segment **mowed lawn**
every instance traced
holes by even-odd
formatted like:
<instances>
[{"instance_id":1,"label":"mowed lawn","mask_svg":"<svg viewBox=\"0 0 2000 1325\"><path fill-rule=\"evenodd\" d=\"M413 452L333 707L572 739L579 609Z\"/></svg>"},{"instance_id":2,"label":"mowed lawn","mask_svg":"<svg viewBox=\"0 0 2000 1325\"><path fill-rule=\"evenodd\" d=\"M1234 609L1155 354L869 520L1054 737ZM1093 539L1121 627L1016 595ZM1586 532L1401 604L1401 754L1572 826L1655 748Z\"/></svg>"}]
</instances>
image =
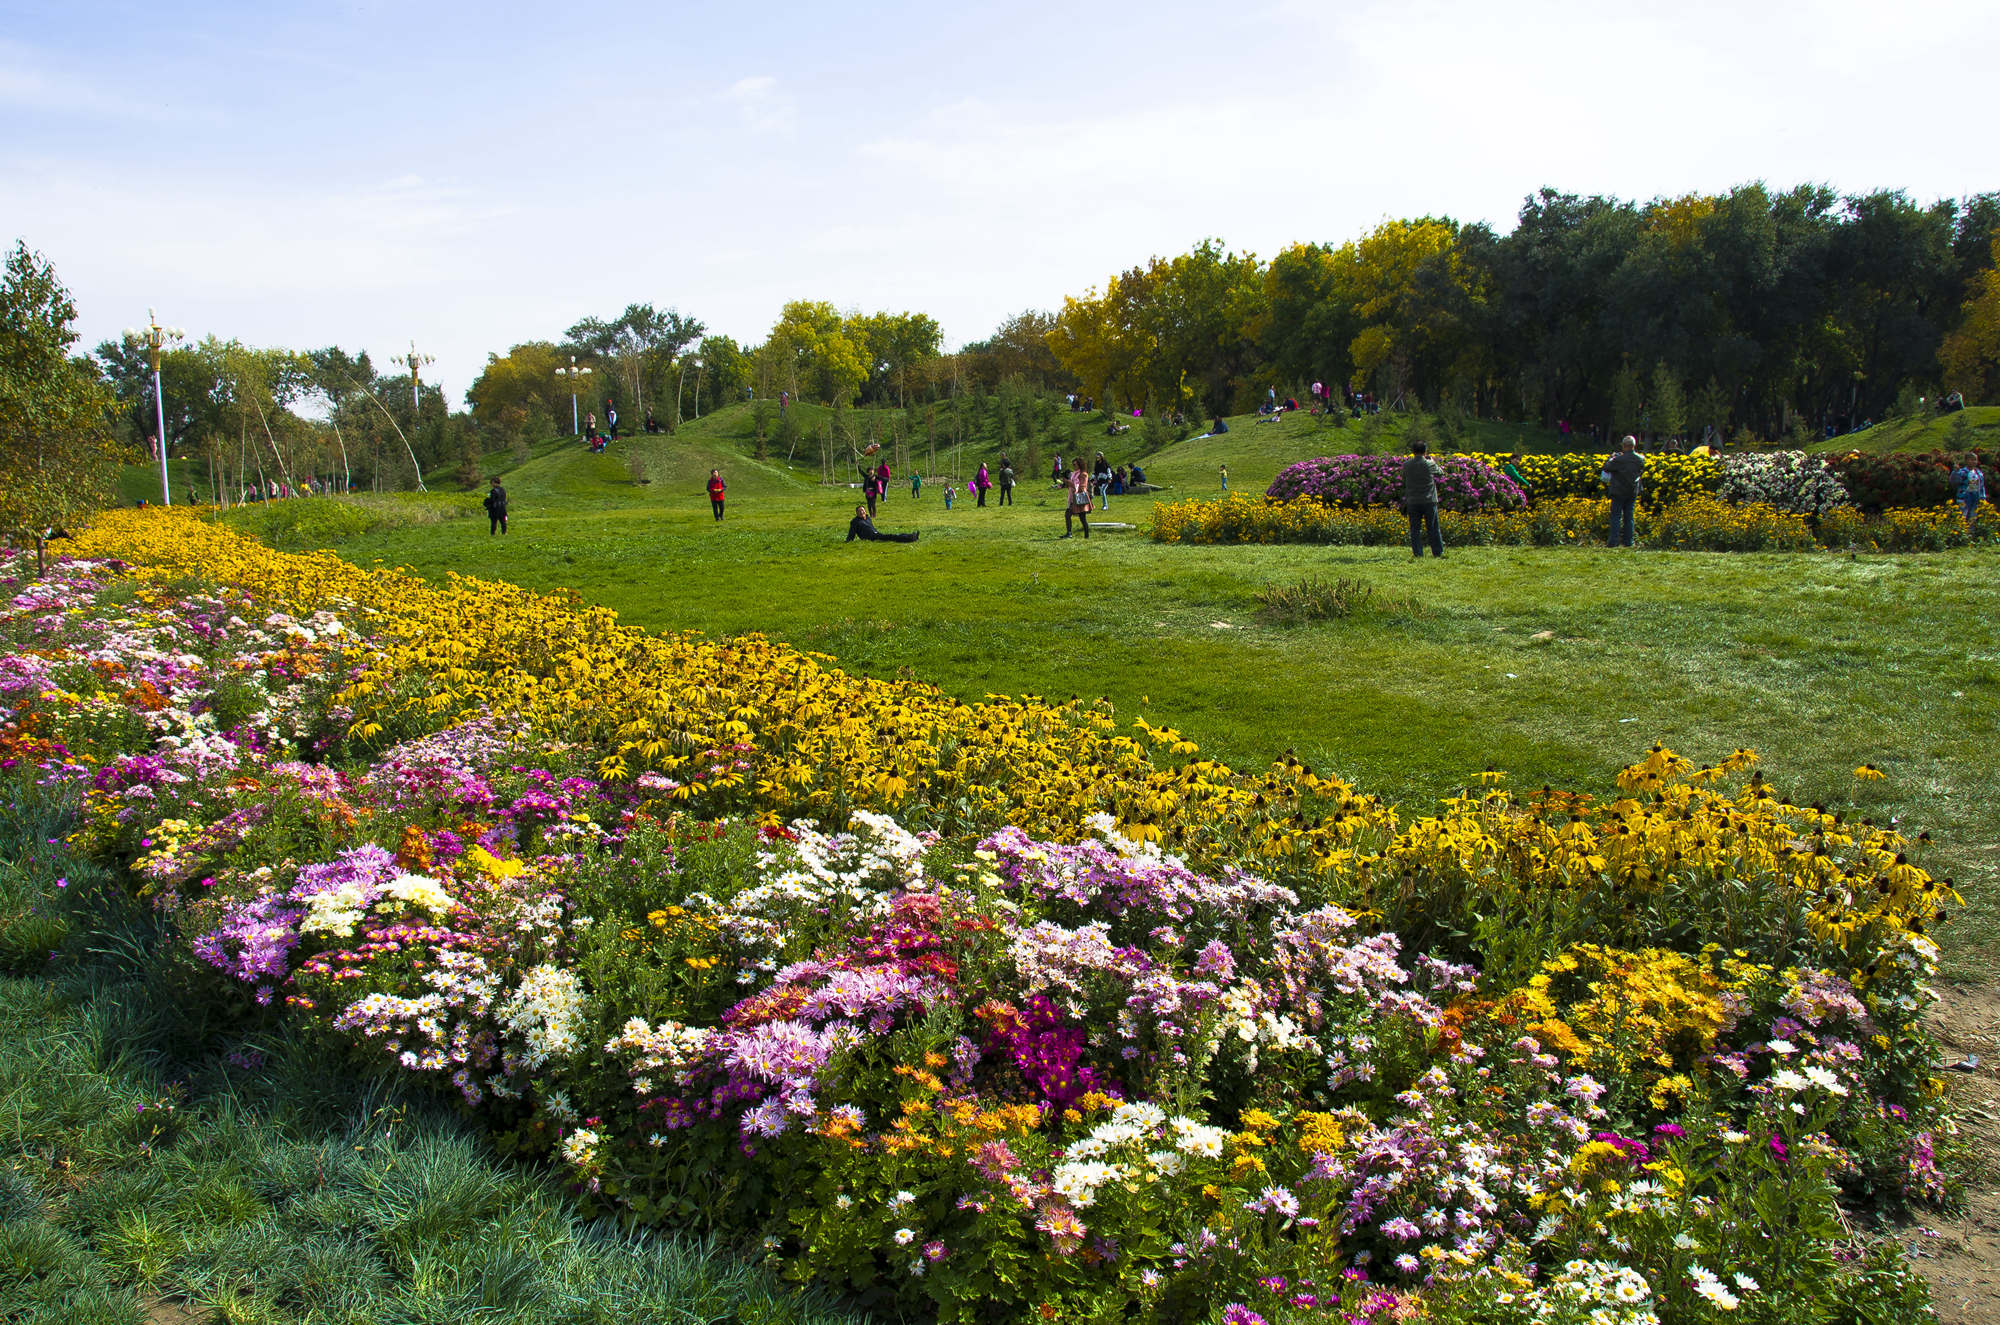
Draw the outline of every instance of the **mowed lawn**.
<instances>
[{"instance_id":1,"label":"mowed lawn","mask_svg":"<svg viewBox=\"0 0 2000 1325\"><path fill-rule=\"evenodd\" d=\"M1469 785L1491 764L1522 789L1547 783L1606 792L1617 770L1658 739L1701 762L1750 745L1781 793L1934 832L1930 866L1959 880L1973 906L1946 937L1956 973L1981 972L2000 945L1994 806L2000 790L1994 755L2000 687L2000 556L1989 550L1902 556L1616 552L1606 549L1452 549L1441 563L1397 548L1181 547L1153 544L1143 532L1151 500L1117 498L1099 519L1136 523L1138 530L1063 540L1060 500L1044 475L1023 485L1015 508L944 507L935 481L915 503L901 483L877 517L883 531L920 530L916 546L842 543L856 491L823 488L687 436L644 440L652 483L633 485L618 458L551 451L507 477L515 513L511 535L490 538L483 518L410 524L332 543L344 556L573 591L647 628L763 633L831 656L849 670L928 681L970 701L990 693L1107 696L1120 714L1174 727L1229 762L1254 767L1286 751L1417 809ZM1181 444L1147 467L1176 496L1214 492L1217 457L1231 460L1231 486L1260 492L1291 444L1315 455L1319 438L1256 429L1253 435ZM1269 618L1257 593L1311 575L1359 580L1375 589L1375 605L1347 618L1290 627ZM714 524L697 480L720 463L732 481L727 520ZM1888 774L1877 783L1853 776L1864 761Z\"/></svg>"}]
</instances>

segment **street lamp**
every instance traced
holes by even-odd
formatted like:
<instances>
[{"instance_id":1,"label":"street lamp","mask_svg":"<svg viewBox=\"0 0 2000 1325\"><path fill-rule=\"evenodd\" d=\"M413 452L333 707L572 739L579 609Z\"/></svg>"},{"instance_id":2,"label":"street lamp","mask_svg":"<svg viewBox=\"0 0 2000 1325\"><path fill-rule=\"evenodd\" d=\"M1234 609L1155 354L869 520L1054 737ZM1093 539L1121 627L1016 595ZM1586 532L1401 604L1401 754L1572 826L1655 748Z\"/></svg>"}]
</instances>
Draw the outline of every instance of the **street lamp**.
<instances>
[{"instance_id":1,"label":"street lamp","mask_svg":"<svg viewBox=\"0 0 2000 1325\"><path fill-rule=\"evenodd\" d=\"M692 361L697 371L695 397L695 416L698 420L700 412L699 403L701 387L702 360L697 355Z\"/></svg>"},{"instance_id":2,"label":"street lamp","mask_svg":"<svg viewBox=\"0 0 2000 1325\"><path fill-rule=\"evenodd\" d=\"M162 489L161 504L171 506L167 459L168 441L164 418L163 394L161 383L161 351L166 345L184 339L186 332L178 327L163 327L158 323L155 309L148 308L148 326L144 330L128 328L123 333L124 343L135 349L143 347L149 351L155 388L158 441Z\"/></svg>"},{"instance_id":3,"label":"street lamp","mask_svg":"<svg viewBox=\"0 0 2000 1325\"><path fill-rule=\"evenodd\" d=\"M421 367L435 363L433 356L419 353L412 340L409 354L402 356L393 356L390 361L409 367L412 379L412 401L413 417L420 411L419 375Z\"/></svg>"},{"instance_id":4,"label":"street lamp","mask_svg":"<svg viewBox=\"0 0 2000 1325\"><path fill-rule=\"evenodd\" d=\"M580 435L580 418L578 406L578 394L581 384L581 379L590 375L592 371L591 367L578 365L576 355L571 355L569 367L557 367L555 374L566 379L572 390L573 422L573 435Z\"/></svg>"}]
</instances>

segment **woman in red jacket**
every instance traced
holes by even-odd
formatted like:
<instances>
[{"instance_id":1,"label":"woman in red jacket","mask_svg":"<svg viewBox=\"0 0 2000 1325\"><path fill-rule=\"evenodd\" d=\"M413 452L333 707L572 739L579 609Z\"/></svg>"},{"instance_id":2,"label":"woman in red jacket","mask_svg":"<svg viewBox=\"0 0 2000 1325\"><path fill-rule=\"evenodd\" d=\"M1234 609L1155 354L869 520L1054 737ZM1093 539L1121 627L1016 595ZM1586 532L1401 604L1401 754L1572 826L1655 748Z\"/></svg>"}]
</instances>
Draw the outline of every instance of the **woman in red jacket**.
<instances>
[{"instance_id":1,"label":"woman in red jacket","mask_svg":"<svg viewBox=\"0 0 2000 1325\"><path fill-rule=\"evenodd\" d=\"M711 502L714 518L718 523L723 520L726 485L718 469L712 469L706 485Z\"/></svg>"}]
</instances>

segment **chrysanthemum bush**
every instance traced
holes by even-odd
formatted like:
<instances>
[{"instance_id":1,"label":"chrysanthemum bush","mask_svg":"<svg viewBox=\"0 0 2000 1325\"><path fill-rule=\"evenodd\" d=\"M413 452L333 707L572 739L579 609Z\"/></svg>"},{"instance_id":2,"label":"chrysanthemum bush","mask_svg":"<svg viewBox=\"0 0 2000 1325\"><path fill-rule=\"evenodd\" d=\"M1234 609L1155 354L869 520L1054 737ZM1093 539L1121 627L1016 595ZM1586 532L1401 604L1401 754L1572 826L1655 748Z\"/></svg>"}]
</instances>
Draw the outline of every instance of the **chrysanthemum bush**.
<instances>
[{"instance_id":1,"label":"chrysanthemum bush","mask_svg":"<svg viewBox=\"0 0 2000 1325\"><path fill-rule=\"evenodd\" d=\"M1726 501L1767 506L1786 513L1822 517L1837 508L1850 505L1849 495L1823 457L1799 451L1783 451L1726 455L1720 459L1721 477L1716 493Z\"/></svg>"},{"instance_id":2,"label":"chrysanthemum bush","mask_svg":"<svg viewBox=\"0 0 2000 1325\"><path fill-rule=\"evenodd\" d=\"M1699 495L1635 512L1635 541L1638 547L1690 551L1796 551L1820 549L1894 551L1939 550L1993 541L1999 521L1970 532L1956 507L1866 515L1851 507L1836 507L1817 520L1767 505L1729 502ZM1408 524L1399 512L1385 508L1345 509L1308 501L1260 501L1234 495L1219 499L1189 499L1155 505L1150 530L1155 541L1186 544L1307 543L1334 545L1396 546L1408 543ZM1609 504L1602 499L1546 499L1523 511L1476 514L1441 513L1441 536L1451 546L1601 546L1608 538Z\"/></svg>"},{"instance_id":3,"label":"chrysanthemum bush","mask_svg":"<svg viewBox=\"0 0 2000 1325\"><path fill-rule=\"evenodd\" d=\"M850 681L763 644L665 641L646 651L605 615L548 604L541 666L464 712L464 653L422 650L416 617L440 606L409 581L351 571L223 541L177 517L126 526L134 553L182 566L179 538L264 592L214 591L73 560L34 584L11 562L13 603L0 621L0 763L83 795L77 843L123 865L185 937L177 959L249 1015L284 1020L387 1070L433 1081L487 1121L502 1145L559 1165L585 1207L631 1220L721 1227L792 1274L935 1310L946 1319L1627 1320L1920 1316L1923 1290L1897 1263L1842 1230L1838 1199L1936 1200L1948 1129L1922 1015L1933 927L1956 898L1896 832L1774 798L1745 750L1705 767L1655 748L1601 795L1507 792L1500 778L1413 817L1288 760L1256 776L1219 767L1169 730L1116 734L1095 710L953 704L921 686L881 686L870 712L953 725L938 777L1005 755L1018 771L990 800L943 796L951 781L863 782L802 818L792 788L837 780L861 735L811 706ZM609 649L634 689L686 695L708 649L812 684L723 696L737 726L681 764L637 769L612 746L625 711L568 717L566 648ZM283 720L229 722L243 688L271 697ZM772 778L771 741L812 777ZM798 727L834 727L806 757ZM468 610L457 629L505 633Z\"/></svg>"},{"instance_id":4,"label":"chrysanthemum bush","mask_svg":"<svg viewBox=\"0 0 2000 1325\"><path fill-rule=\"evenodd\" d=\"M1563 498L1604 499L1605 485L1600 476L1607 455L1603 452L1520 455L1474 453L1469 457L1497 470L1519 473L1526 496L1534 503ZM1642 506L1671 504L1698 495L1715 493L1723 483L1723 462L1712 456L1648 452L1642 488Z\"/></svg>"},{"instance_id":5,"label":"chrysanthemum bush","mask_svg":"<svg viewBox=\"0 0 2000 1325\"><path fill-rule=\"evenodd\" d=\"M1404 456L1346 455L1303 460L1281 471L1265 493L1271 501L1311 500L1329 506L1353 508L1395 506L1402 500ZM1516 510L1527 504L1520 485L1480 458L1451 456L1433 460L1439 509L1463 513Z\"/></svg>"}]
</instances>

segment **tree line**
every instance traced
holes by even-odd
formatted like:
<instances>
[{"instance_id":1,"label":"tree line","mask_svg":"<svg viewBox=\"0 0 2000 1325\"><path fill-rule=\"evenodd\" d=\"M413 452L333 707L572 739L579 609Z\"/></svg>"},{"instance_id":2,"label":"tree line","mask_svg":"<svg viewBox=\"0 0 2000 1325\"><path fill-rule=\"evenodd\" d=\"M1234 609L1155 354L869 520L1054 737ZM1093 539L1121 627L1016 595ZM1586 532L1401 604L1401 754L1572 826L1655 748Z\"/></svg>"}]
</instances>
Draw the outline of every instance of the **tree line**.
<instances>
[{"instance_id":1,"label":"tree line","mask_svg":"<svg viewBox=\"0 0 2000 1325\"><path fill-rule=\"evenodd\" d=\"M1752 184L1726 193L1637 202L1544 190L1526 199L1510 234L1445 218L1390 220L1348 244L1296 243L1264 262L1210 240L1175 258L1155 258L1063 303L1047 341L1061 365L1101 401L1170 403L1222 413L1248 408L1274 386L1301 396L1313 380L1433 409L1447 404L1476 417L1535 422L1604 422L1627 431L1657 403L1680 407L1686 426L1743 429L1773 439L1801 420L1845 430L1890 412L1899 400L1955 388L1974 400L2000 392L2000 193L1920 205L1898 191L1843 197L1816 185L1776 193Z\"/></svg>"},{"instance_id":2,"label":"tree line","mask_svg":"<svg viewBox=\"0 0 2000 1325\"><path fill-rule=\"evenodd\" d=\"M1445 217L1388 220L1351 242L1297 242L1265 260L1210 239L1175 257L1154 257L1049 310L1027 309L950 354L937 321L922 312L861 312L806 299L785 304L762 342L745 346L679 309L635 301L614 315L580 317L561 335L492 353L459 409L416 373L337 346L292 351L212 338L162 352L167 455L196 472L207 497L226 502L277 489L390 490L478 478L482 457L570 432L573 411L599 414L614 400L627 433L651 416L663 431L746 397L913 409L1013 389L1091 397L1099 406L1198 415L1247 411L1273 391L1303 398L1312 382L1453 416L1664 432L1716 429L1766 439L1862 425L1953 389L1973 401L2000 399L2000 192L1922 204L1895 190L1847 196L1813 184L1778 192L1759 184L1644 203L1543 190L1527 198L1510 233ZM0 285L0 520L26 530L22 492L63 493L65 468L156 454L151 364L146 350L115 341L75 354L74 307L48 263L17 242Z\"/></svg>"}]
</instances>

